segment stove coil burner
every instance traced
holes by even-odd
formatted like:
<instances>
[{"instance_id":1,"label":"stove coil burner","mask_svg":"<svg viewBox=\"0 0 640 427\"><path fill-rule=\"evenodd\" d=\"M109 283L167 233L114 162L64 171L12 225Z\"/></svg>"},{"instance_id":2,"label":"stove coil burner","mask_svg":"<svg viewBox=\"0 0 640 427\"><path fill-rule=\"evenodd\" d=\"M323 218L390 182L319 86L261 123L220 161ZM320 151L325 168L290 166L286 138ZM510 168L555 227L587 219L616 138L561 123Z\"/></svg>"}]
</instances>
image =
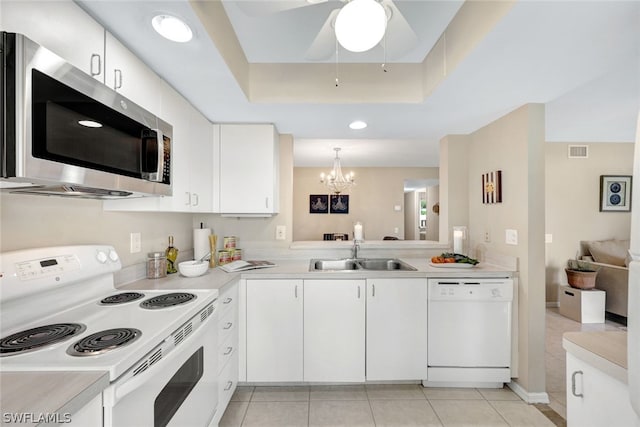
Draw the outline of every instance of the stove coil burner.
<instances>
[{"instance_id":1,"label":"stove coil burner","mask_svg":"<svg viewBox=\"0 0 640 427\"><path fill-rule=\"evenodd\" d=\"M116 328L97 332L86 337L78 341L67 349L67 353L73 356L89 356L98 355L122 347L131 343L143 334L140 330L132 328Z\"/></svg>"},{"instance_id":2,"label":"stove coil burner","mask_svg":"<svg viewBox=\"0 0 640 427\"><path fill-rule=\"evenodd\" d=\"M84 324L70 323L60 323L37 327L16 333L1 339L0 342L0 356L7 356L24 353L37 350L42 348L68 339L75 335L83 332L86 328Z\"/></svg>"},{"instance_id":3,"label":"stove coil burner","mask_svg":"<svg viewBox=\"0 0 640 427\"><path fill-rule=\"evenodd\" d=\"M143 297L144 297L144 294L137 292L125 292L118 294L112 295L105 298L100 301L100 305L114 305L121 304L129 302L134 301Z\"/></svg>"},{"instance_id":4,"label":"stove coil burner","mask_svg":"<svg viewBox=\"0 0 640 427\"><path fill-rule=\"evenodd\" d=\"M160 309L178 305L186 303L196 298L196 295L189 293L170 293L157 296L144 301L139 305L145 309Z\"/></svg>"}]
</instances>

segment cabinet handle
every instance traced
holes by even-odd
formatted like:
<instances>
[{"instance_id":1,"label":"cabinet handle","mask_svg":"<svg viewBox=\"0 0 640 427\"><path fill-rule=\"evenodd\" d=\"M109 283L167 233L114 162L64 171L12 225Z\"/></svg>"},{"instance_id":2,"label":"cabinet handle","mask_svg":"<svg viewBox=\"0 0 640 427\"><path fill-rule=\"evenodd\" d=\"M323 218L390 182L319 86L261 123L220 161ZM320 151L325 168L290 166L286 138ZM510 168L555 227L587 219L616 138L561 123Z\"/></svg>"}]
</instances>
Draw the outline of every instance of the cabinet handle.
<instances>
[{"instance_id":1,"label":"cabinet handle","mask_svg":"<svg viewBox=\"0 0 640 427\"><path fill-rule=\"evenodd\" d=\"M580 371L574 371L572 374L571 380L572 382L572 390L571 388L572 394L576 397L583 397L585 396L581 393L578 394L576 391L576 377L578 374L583 375L583 371L579 370Z\"/></svg>"},{"instance_id":2,"label":"cabinet handle","mask_svg":"<svg viewBox=\"0 0 640 427\"><path fill-rule=\"evenodd\" d=\"M101 60L101 55L95 53L91 55L90 64L90 72L91 76L96 76L101 74L101 67L102 69ZM93 71L95 70L94 65L97 65L97 71ZM96 64L96 60L97 58L97 62Z\"/></svg>"},{"instance_id":3,"label":"cabinet handle","mask_svg":"<svg viewBox=\"0 0 640 427\"><path fill-rule=\"evenodd\" d=\"M193 199L195 200L192 204L192 206L198 206L199 204L199 197L197 193L192 193Z\"/></svg>"},{"instance_id":4,"label":"cabinet handle","mask_svg":"<svg viewBox=\"0 0 640 427\"><path fill-rule=\"evenodd\" d=\"M122 71L119 69L115 69L114 72L114 90L120 89L122 86Z\"/></svg>"},{"instance_id":5,"label":"cabinet handle","mask_svg":"<svg viewBox=\"0 0 640 427\"><path fill-rule=\"evenodd\" d=\"M372 297L375 297L375 284L372 284Z\"/></svg>"},{"instance_id":6,"label":"cabinet handle","mask_svg":"<svg viewBox=\"0 0 640 427\"><path fill-rule=\"evenodd\" d=\"M227 330L231 328L233 324L232 322L227 322L223 328L225 330Z\"/></svg>"},{"instance_id":7,"label":"cabinet handle","mask_svg":"<svg viewBox=\"0 0 640 427\"><path fill-rule=\"evenodd\" d=\"M268 208L269 208L269 198L267 197L265 197L265 207Z\"/></svg>"},{"instance_id":8,"label":"cabinet handle","mask_svg":"<svg viewBox=\"0 0 640 427\"><path fill-rule=\"evenodd\" d=\"M227 349L225 353L222 355L226 356L232 353L233 349L233 347L227 347Z\"/></svg>"},{"instance_id":9,"label":"cabinet handle","mask_svg":"<svg viewBox=\"0 0 640 427\"><path fill-rule=\"evenodd\" d=\"M233 385L233 382L228 380L227 385L224 389L224 391L227 391L231 389Z\"/></svg>"},{"instance_id":10,"label":"cabinet handle","mask_svg":"<svg viewBox=\"0 0 640 427\"><path fill-rule=\"evenodd\" d=\"M187 206L191 204L191 193L189 192L185 192L186 198L186 200L185 205Z\"/></svg>"},{"instance_id":11,"label":"cabinet handle","mask_svg":"<svg viewBox=\"0 0 640 427\"><path fill-rule=\"evenodd\" d=\"M229 297L227 297L223 302L223 304L227 304L231 303L233 299Z\"/></svg>"},{"instance_id":12,"label":"cabinet handle","mask_svg":"<svg viewBox=\"0 0 640 427\"><path fill-rule=\"evenodd\" d=\"M361 290L359 285L358 284L357 291L357 296L359 300L361 296Z\"/></svg>"}]
</instances>

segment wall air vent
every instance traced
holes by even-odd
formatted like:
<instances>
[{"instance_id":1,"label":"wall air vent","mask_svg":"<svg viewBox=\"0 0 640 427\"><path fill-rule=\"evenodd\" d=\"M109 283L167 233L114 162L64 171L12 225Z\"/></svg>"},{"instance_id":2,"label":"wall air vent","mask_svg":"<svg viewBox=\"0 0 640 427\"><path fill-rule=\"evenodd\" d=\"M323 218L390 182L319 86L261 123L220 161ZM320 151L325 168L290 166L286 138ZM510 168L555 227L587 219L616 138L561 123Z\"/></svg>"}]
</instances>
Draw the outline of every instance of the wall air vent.
<instances>
[{"instance_id":1,"label":"wall air vent","mask_svg":"<svg viewBox=\"0 0 640 427\"><path fill-rule=\"evenodd\" d=\"M569 145L568 148L568 158L588 158L588 145Z\"/></svg>"}]
</instances>

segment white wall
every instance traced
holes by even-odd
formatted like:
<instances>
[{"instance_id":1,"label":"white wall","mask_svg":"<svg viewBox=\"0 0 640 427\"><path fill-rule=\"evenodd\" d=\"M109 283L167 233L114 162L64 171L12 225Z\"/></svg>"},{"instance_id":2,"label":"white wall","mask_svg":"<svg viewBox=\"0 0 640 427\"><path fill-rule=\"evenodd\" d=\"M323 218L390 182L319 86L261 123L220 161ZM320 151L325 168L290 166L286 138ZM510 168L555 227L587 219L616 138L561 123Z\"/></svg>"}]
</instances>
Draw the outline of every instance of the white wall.
<instances>
[{"instance_id":1,"label":"white wall","mask_svg":"<svg viewBox=\"0 0 640 427\"><path fill-rule=\"evenodd\" d=\"M568 259L575 257L581 240L630 239L630 213L622 212L599 212L600 182L600 175L632 175L634 143L589 143L589 158L568 159L568 143L548 142L545 147L546 171L546 233L552 234L552 242L546 244L546 302L558 302L558 286L567 284L564 268Z\"/></svg>"}]
</instances>

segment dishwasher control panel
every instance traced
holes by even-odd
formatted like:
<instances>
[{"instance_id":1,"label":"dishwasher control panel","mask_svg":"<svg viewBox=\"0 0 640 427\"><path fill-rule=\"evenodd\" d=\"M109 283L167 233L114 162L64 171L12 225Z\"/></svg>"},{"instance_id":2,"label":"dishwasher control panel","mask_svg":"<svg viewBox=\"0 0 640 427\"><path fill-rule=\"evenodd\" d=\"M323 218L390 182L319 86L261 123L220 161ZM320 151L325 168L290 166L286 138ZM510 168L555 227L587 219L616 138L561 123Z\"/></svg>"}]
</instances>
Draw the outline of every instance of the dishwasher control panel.
<instances>
[{"instance_id":1,"label":"dishwasher control panel","mask_svg":"<svg viewBox=\"0 0 640 427\"><path fill-rule=\"evenodd\" d=\"M471 300L494 301L512 301L513 297L513 279L457 279L453 280L443 279L429 279L429 300Z\"/></svg>"}]
</instances>

